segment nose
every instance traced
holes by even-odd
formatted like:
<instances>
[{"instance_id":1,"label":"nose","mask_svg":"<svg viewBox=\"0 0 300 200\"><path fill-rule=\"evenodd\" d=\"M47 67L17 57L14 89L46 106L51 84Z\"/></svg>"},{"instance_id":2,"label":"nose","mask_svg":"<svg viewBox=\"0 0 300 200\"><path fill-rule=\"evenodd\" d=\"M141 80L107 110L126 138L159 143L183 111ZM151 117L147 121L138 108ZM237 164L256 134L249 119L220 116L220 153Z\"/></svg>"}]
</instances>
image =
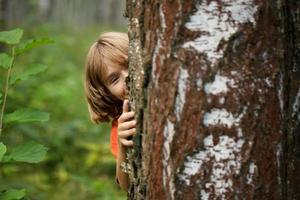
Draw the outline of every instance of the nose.
<instances>
[{"instance_id":1,"label":"nose","mask_svg":"<svg viewBox=\"0 0 300 200\"><path fill-rule=\"evenodd\" d=\"M125 78L127 78L129 73L128 72L127 68L126 70L123 70L123 74Z\"/></svg>"}]
</instances>

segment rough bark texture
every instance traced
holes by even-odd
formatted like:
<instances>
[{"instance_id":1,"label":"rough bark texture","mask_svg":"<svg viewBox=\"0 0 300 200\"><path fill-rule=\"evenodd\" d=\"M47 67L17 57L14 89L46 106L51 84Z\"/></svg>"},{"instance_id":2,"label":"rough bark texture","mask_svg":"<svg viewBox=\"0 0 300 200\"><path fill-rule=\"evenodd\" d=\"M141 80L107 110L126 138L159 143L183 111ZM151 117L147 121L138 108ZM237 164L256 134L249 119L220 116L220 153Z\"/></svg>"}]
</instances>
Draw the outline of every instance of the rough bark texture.
<instances>
[{"instance_id":1,"label":"rough bark texture","mask_svg":"<svg viewBox=\"0 0 300 200\"><path fill-rule=\"evenodd\" d=\"M284 129L287 134L286 143L285 142L287 154L285 158L287 169L286 167L287 176L286 182L287 180L286 190L288 199L300 199L300 2L296 0L286 1L283 8L284 9L285 25L285 66L284 70L285 74L285 106L286 108L284 113L285 123Z\"/></svg>"},{"instance_id":2,"label":"rough bark texture","mask_svg":"<svg viewBox=\"0 0 300 200\"><path fill-rule=\"evenodd\" d=\"M299 5L296 1L250 0L205 0L201 1L181 0L158 1L152 0L127 0L126 14L130 22L129 36L130 40L130 86L132 107L136 112L139 126L135 139L136 145L130 156L132 170L130 175L132 184L129 193L129 199L287 199L299 199L299 161L300 157L299 136L300 107L299 68Z\"/></svg>"}]
</instances>

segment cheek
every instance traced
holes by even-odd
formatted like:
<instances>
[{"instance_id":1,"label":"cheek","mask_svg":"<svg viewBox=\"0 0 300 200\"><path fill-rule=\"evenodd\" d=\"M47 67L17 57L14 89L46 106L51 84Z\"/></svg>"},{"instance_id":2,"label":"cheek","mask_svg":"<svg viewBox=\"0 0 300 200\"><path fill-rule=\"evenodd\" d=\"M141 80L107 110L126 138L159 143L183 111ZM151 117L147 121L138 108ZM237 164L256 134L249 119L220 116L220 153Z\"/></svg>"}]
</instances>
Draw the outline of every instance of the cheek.
<instances>
[{"instance_id":1,"label":"cheek","mask_svg":"<svg viewBox=\"0 0 300 200\"><path fill-rule=\"evenodd\" d=\"M112 86L108 88L111 93L112 94L116 97L120 99L121 98L122 98L124 92L124 88L123 84L119 84Z\"/></svg>"}]
</instances>

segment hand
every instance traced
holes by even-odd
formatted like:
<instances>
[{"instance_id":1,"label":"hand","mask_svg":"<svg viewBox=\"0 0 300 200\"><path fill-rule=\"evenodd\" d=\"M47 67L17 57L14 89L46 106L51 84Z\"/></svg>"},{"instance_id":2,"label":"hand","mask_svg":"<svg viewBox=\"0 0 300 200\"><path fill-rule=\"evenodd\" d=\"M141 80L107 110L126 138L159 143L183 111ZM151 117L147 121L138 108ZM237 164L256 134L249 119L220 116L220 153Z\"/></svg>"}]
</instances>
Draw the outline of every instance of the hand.
<instances>
[{"instance_id":1,"label":"hand","mask_svg":"<svg viewBox=\"0 0 300 200\"><path fill-rule=\"evenodd\" d=\"M136 121L134 118L134 114L136 114L132 111L129 112L129 103L127 99L123 101L123 111L121 115L118 120L118 139L121 145L126 146L133 146L132 136L135 135L136 131Z\"/></svg>"}]
</instances>

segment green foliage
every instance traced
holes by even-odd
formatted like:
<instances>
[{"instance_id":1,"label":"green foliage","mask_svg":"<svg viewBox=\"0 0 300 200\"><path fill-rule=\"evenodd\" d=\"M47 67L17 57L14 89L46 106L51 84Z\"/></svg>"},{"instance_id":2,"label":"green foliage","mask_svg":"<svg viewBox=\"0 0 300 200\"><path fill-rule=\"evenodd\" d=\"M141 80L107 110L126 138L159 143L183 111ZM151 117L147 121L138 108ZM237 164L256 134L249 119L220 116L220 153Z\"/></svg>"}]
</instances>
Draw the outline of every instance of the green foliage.
<instances>
[{"instance_id":1,"label":"green foliage","mask_svg":"<svg viewBox=\"0 0 300 200\"><path fill-rule=\"evenodd\" d=\"M9 92L13 89L8 87L11 86L17 81L21 81L28 80L32 76L44 71L47 67L44 65L38 64L32 65L27 69L15 75L11 76L14 61L16 57L15 52L15 47L21 40L23 33L23 29L15 29L13 30L0 32L0 42L10 45L12 50L11 55L4 53L0 53L0 67L4 68L7 71L5 79L5 83L3 91L4 100L2 100L2 92L0 98L1 105L0 122L0 138L2 135L4 125L33 122L44 122L49 120L49 113L27 107L19 109L9 114L4 113L7 103L11 103L10 101L6 101ZM35 142L29 142L23 143L15 147L9 148L10 152L7 154L7 147L0 141L0 160L1 164L8 162L19 162L36 163L40 162L44 159L48 149L42 145ZM0 200L7 200L20 199L25 196L25 189L18 190L10 188L0 193ZM24 43L18 50L19 55L27 50L34 48L43 44L48 44L50 40L41 39L43 40L35 40L37 44L36 45L33 39L30 43Z\"/></svg>"},{"instance_id":2,"label":"green foliage","mask_svg":"<svg viewBox=\"0 0 300 200\"><path fill-rule=\"evenodd\" d=\"M8 69L12 64L13 60L8 54L4 53L0 53L0 67L2 67L6 69Z\"/></svg>"},{"instance_id":3,"label":"green foliage","mask_svg":"<svg viewBox=\"0 0 300 200\"><path fill-rule=\"evenodd\" d=\"M14 45L19 43L21 38L22 38L23 32L23 30L21 29L13 29L15 30L5 31L0 32L0 42L2 42L10 45Z\"/></svg>"},{"instance_id":4,"label":"green foliage","mask_svg":"<svg viewBox=\"0 0 300 200\"><path fill-rule=\"evenodd\" d=\"M37 110L29 108L23 108L6 115L5 114L4 122L5 120L5 124L14 123L21 123L38 122L45 122L49 120L50 114L46 112L44 112Z\"/></svg>"},{"instance_id":5,"label":"green foliage","mask_svg":"<svg viewBox=\"0 0 300 200\"><path fill-rule=\"evenodd\" d=\"M38 39L33 39L27 40L23 42L21 42L19 46L16 49L16 55L19 55L34 48L48 44L50 44L54 43L54 40L47 38L40 38Z\"/></svg>"},{"instance_id":6,"label":"green foliage","mask_svg":"<svg viewBox=\"0 0 300 200\"><path fill-rule=\"evenodd\" d=\"M2 161L3 157L6 152L7 149L5 145L1 142L0 143L0 163Z\"/></svg>"},{"instance_id":7,"label":"green foliage","mask_svg":"<svg viewBox=\"0 0 300 200\"><path fill-rule=\"evenodd\" d=\"M47 148L42 145L31 141L24 144L22 144L13 149L12 152L7 155L4 156L3 160L6 162L13 160L14 161L32 163L36 163L40 162L45 158L48 148Z\"/></svg>"},{"instance_id":8,"label":"green foliage","mask_svg":"<svg viewBox=\"0 0 300 200\"><path fill-rule=\"evenodd\" d=\"M24 197L26 193L25 189L19 189L21 190L13 189L9 189L5 191L0 193L0 200L16 200L20 199Z\"/></svg>"},{"instance_id":9,"label":"green foliage","mask_svg":"<svg viewBox=\"0 0 300 200\"><path fill-rule=\"evenodd\" d=\"M11 85L15 83L20 80L28 80L30 77L38 74L45 71L48 67L47 65L41 64L30 64L28 68L25 69L22 73L14 75L12 75L9 81L9 82Z\"/></svg>"}]
</instances>

